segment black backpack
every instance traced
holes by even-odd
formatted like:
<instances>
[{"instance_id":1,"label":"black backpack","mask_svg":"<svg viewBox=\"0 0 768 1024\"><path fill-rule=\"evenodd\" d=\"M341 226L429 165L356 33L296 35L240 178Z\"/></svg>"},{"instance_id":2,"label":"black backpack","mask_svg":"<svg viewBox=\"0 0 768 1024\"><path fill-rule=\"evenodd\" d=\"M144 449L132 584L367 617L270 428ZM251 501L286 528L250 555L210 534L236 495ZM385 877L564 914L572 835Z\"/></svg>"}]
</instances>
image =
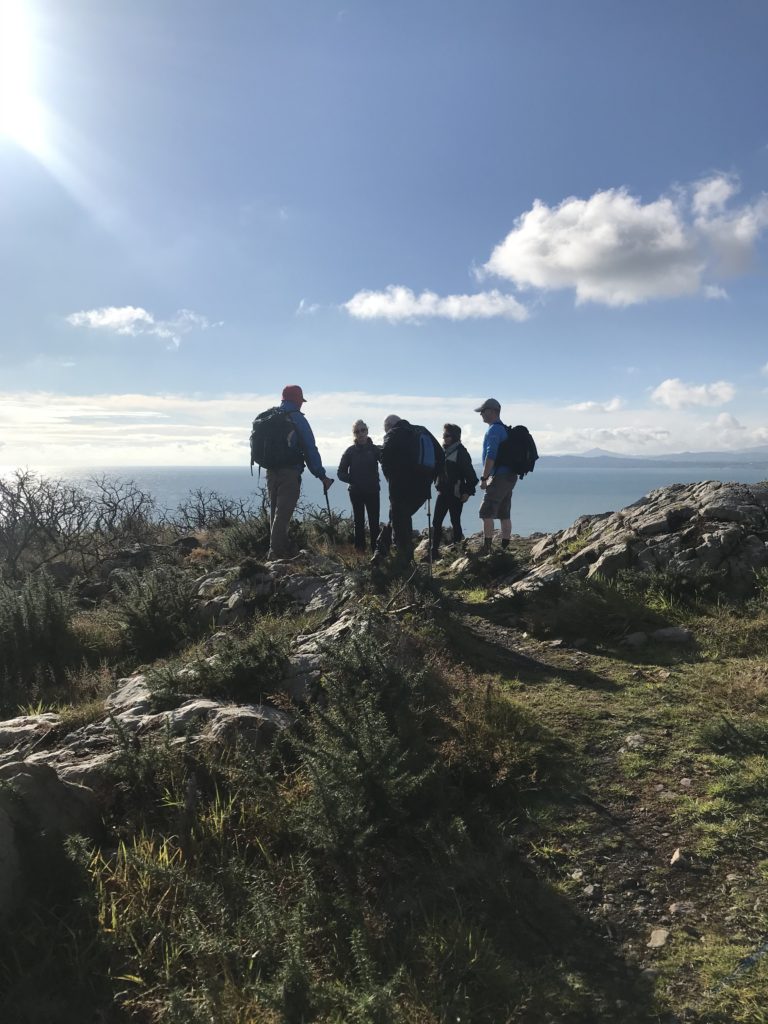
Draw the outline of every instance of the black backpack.
<instances>
[{"instance_id":1,"label":"black backpack","mask_svg":"<svg viewBox=\"0 0 768 1024\"><path fill-rule=\"evenodd\" d=\"M251 460L251 474L253 465L257 464L263 469L276 469L296 465L303 459L299 449L289 446L289 437L295 429L287 413L276 406L261 413L254 419L250 438Z\"/></svg>"},{"instance_id":2,"label":"black backpack","mask_svg":"<svg viewBox=\"0 0 768 1024\"><path fill-rule=\"evenodd\" d=\"M535 443L528 429L522 425L517 425L513 427L506 427L507 437L499 446L495 465L511 469L520 479L535 469L535 463L539 457Z\"/></svg>"}]
</instances>

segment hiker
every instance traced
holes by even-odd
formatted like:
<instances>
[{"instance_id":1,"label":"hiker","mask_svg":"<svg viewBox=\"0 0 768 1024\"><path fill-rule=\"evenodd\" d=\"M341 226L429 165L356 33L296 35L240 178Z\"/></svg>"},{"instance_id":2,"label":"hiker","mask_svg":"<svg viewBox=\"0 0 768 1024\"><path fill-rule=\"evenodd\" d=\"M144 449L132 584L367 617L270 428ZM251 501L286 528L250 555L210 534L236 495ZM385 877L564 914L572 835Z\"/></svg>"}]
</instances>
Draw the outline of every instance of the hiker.
<instances>
[{"instance_id":1,"label":"hiker","mask_svg":"<svg viewBox=\"0 0 768 1024\"><path fill-rule=\"evenodd\" d=\"M453 543L461 541L464 536L461 524L461 516L464 503L474 494L478 480L469 453L461 442L461 428L456 424L446 423L443 428L443 446L445 462L444 472L436 484L438 495L435 505L432 546L432 554L434 559L438 558L444 517L449 513L453 534Z\"/></svg>"},{"instance_id":2,"label":"hiker","mask_svg":"<svg viewBox=\"0 0 768 1024\"><path fill-rule=\"evenodd\" d=\"M251 460L266 468L267 485L270 507L270 545L268 559L279 559L289 557L291 553L288 540L288 531L291 518L298 502L301 485L301 477L305 464L311 473L320 480L326 493L335 480L327 476L318 452L312 430L300 408L306 400L299 385L289 385L283 388L281 405L261 414L255 421L251 441ZM263 429L256 434L259 423Z\"/></svg>"},{"instance_id":3,"label":"hiker","mask_svg":"<svg viewBox=\"0 0 768 1024\"><path fill-rule=\"evenodd\" d=\"M491 554L495 518L500 520L502 550L509 546L511 535L511 506L512 492L519 477L510 467L496 464L500 445L507 440L507 429L500 419L501 405L495 398L488 398L476 410L488 426L483 439L482 456L483 463L480 480L480 487L485 493L478 515L483 520L483 554Z\"/></svg>"},{"instance_id":4,"label":"hiker","mask_svg":"<svg viewBox=\"0 0 768 1024\"><path fill-rule=\"evenodd\" d=\"M413 555L412 516L431 495L431 485L442 472L444 460L442 449L438 442L426 428L412 424L393 413L384 420L385 435L380 458L382 469L389 485L390 507L390 518L399 562L409 563ZM385 553L377 548L375 560Z\"/></svg>"},{"instance_id":5,"label":"hiker","mask_svg":"<svg viewBox=\"0 0 768 1024\"><path fill-rule=\"evenodd\" d=\"M369 436L367 423L359 419L353 425L353 444L343 453L338 469L337 476L340 481L349 485L349 493L354 519L354 547L359 552L364 552L366 548L365 529L365 516L367 511L371 548L375 552L379 532L380 500L380 484L378 467L380 448L374 444Z\"/></svg>"}]
</instances>

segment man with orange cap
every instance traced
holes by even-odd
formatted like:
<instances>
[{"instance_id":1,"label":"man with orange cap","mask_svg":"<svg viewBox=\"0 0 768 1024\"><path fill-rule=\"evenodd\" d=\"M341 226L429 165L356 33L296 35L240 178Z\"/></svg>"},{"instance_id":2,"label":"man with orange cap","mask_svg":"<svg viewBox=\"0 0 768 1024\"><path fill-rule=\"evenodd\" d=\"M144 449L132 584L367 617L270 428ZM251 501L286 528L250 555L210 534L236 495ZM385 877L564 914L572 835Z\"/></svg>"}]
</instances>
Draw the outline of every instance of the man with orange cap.
<instances>
[{"instance_id":1,"label":"man with orange cap","mask_svg":"<svg viewBox=\"0 0 768 1024\"><path fill-rule=\"evenodd\" d=\"M285 558L290 555L288 532L290 521L299 499L302 473L305 465L314 476L321 480L325 493L335 481L327 475L320 457L312 430L300 408L306 400L300 385L287 385L282 392L282 400L278 410L285 415L287 430L287 457L283 466L267 469L267 484L270 506L270 521L271 525L269 559Z\"/></svg>"}]
</instances>

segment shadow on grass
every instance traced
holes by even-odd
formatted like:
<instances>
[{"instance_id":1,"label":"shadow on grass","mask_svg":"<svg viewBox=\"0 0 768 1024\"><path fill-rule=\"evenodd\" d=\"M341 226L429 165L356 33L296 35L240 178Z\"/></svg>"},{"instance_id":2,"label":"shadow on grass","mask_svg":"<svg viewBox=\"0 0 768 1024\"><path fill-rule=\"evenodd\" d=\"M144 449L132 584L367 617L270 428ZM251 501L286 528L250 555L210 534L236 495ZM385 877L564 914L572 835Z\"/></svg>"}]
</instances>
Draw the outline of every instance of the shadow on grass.
<instances>
[{"instance_id":1,"label":"shadow on grass","mask_svg":"<svg viewBox=\"0 0 768 1024\"><path fill-rule=\"evenodd\" d=\"M614 681L587 668L570 668L559 665L552 665L515 649L511 635L492 617L487 620L490 625L473 627L472 623L465 618L452 617L446 632L447 645L450 653L476 671L497 674L503 678L528 683L542 683L556 679L582 689L613 691L619 688ZM476 606L470 606L473 613L483 620L486 616L479 615Z\"/></svg>"}]
</instances>

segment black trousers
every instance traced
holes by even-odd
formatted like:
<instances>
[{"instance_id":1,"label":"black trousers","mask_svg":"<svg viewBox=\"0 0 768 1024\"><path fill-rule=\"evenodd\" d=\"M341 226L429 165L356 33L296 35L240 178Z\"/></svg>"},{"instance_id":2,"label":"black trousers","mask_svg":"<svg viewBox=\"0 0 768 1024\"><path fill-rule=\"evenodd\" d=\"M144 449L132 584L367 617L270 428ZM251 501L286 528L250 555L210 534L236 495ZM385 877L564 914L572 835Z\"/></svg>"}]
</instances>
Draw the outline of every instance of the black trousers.
<instances>
[{"instance_id":1,"label":"black trousers","mask_svg":"<svg viewBox=\"0 0 768 1024\"><path fill-rule=\"evenodd\" d=\"M461 516L463 505L460 497L439 493L435 503L433 529L433 551L438 552L441 537L442 527L446 514L449 514L453 533L453 541L459 541L464 537L461 525Z\"/></svg>"},{"instance_id":2,"label":"black trousers","mask_svg":"<svg viewBox=\"0 0 768 1024\"><path fill-rule=\"evenodd\" d=\"M352 485L348 488L353 511L355 540L354 541L355 548L360 551L364 551L366 547L365 530L365 516L367 511L371 548L375 552L380 524L380 495L378 491L364 491Z\"/></svg>"},{"instance_id":3,"label":"black trousers","mask_svg":"<svg viewBox=\"0 0 768 1024\"><path fill-rule=\"evenodd\" d=\"M413 534L412 517L424 503L427 499L428 492L423 486L417 489L397 486L390 482L390 513L395 545L397 549L397 556L399 560L408 561L413 557Z\"/></svg>"}]
</instances>

